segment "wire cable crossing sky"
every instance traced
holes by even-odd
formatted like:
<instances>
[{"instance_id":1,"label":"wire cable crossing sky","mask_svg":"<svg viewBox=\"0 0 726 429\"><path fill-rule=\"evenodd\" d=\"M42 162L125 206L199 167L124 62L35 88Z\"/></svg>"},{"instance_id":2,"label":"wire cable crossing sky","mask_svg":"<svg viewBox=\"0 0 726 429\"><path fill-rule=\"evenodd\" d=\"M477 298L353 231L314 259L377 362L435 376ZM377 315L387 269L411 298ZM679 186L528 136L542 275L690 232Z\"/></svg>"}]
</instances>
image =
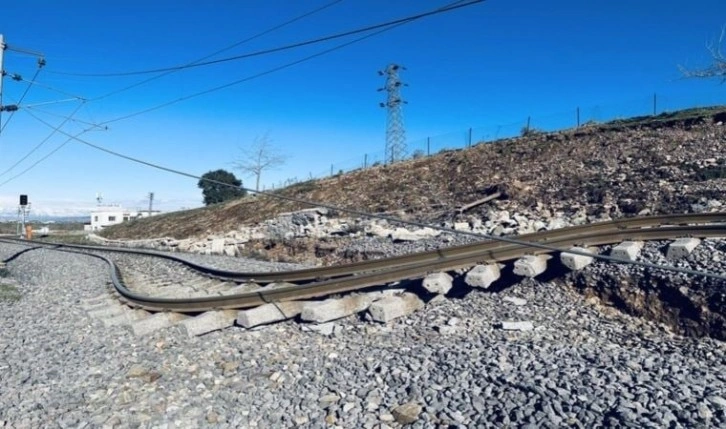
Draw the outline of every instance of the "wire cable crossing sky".
<instances>
[{"instance_id":1,"label":"wire cable crossing sky","mask_svg":"<svg viewBox=\"0 0 726 429\"><path fill-rule=\"evenodd\" d=\"M696 1L676 16L651 0L634 3L623 0L593 4L564 0L548 2L470 1L342 0L307 2L279 0L201 4L185 0L103 2L80 0L61 6L38 0L4 6L1 32L9 49L4 50L2 96L6 104L13 102L20 108L0 122L0 172L7 178L0 188L0 212L13 212L18 193L34 194L35 207L48 214L87 213L97 192L131 208L142 205L148 192L155 192L157 207L168 210L202 205L199 190L188 181L92 153L77 145L67 145L70 136L105 130L96 136L107 147L173 165L196 176L218 168L234 169L230 161L261 135L269 135L272 143L288 156L286 165L262 178L265 185L330 169L341 160L382 152L385 146L385 113L378 108L380 80L376 72L387 63L407 66L406 126L408 142L465 129L514 123L522 118L544 118L579 107L624 112L657 92L661 110L724 103L724 87L716 82L683 79L678 66L697 68L709 65L710 56L704 46L717 38L726 19L726 5L717 0ZM55 124L56 132L49 133L37 120ZM36 61L40 51L47 62L41 71Z\"/></svg>"}]
</instances>

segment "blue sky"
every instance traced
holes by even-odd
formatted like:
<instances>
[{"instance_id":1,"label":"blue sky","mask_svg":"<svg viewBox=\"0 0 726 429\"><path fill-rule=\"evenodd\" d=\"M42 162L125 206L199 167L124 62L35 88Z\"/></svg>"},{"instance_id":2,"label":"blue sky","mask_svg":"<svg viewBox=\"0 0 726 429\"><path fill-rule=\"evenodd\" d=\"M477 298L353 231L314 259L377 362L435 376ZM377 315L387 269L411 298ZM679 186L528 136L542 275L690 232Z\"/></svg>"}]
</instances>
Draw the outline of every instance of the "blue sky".
<instances>
[{"instance_id":1,"label":"blue sky","mask_svg":"<svg viewBox=\"0 0 726 429\"><path fill-rule=\"evenodd\" d=\"M292 177L302 179L356 166L384 155L386 112L378 106L385 94L375 91L385 83L376 72L392 62L404 65L404 113L409 151L425 148L425 139L431 136L432 150L463 145L470 126L475 140L517 133L529 116L534 127L574 126L577 105L584 120L649 113L656 92L660 110L701 104L726 103L726 87L715 81L680 79L678 65L702 67L710 61L704 45L717 37L726 20L726 1L714 0L683 2L607 0L579 1L493 0L413 22L306 62L252 80L124 120L108 123L108 130L87 131L81 138L107 148L197 175L220 167L234 172L233 163L245 147L264 134L288 157L285 165L262 176L266 188ZM57 127L78 107L75 118L89 123L101 123L260 73L353 39L349 38L253 58L180 71L102 99L93 99L154 76L93 77L68 75L138 71L188 63L324 5L333 0L155 1L28 0L3 4L0 31L9 47L42 52L48 62L0 137L0 174L8 169L50 134L51 130L28 114L32 113ZM157 207L166 210L199 206L202 199L196 181L131 163L72 141L25 174L0 186L0 206L4 212L15 212L18 194L27 193L37 213L82 213L95 205L95 194L102 191L106 201L141 208L149 191L155 192ZM221 58L298 42L435 9L450 2L438 0L341 0L323 11L213 57ZM36 70L35 57L7 50L4 57L4 70L30 81ZM68 139L58 132L23 162L0 177L0 183L9 180ZM6 76L3 87L3 105L16 103L27 86ZM72 135L91 126L71 120L60 129ZM87 103L57 102L71 95L87 98ZM241 177L246 186L255 183L253 177Z\"/></svg>"}]
</instances>

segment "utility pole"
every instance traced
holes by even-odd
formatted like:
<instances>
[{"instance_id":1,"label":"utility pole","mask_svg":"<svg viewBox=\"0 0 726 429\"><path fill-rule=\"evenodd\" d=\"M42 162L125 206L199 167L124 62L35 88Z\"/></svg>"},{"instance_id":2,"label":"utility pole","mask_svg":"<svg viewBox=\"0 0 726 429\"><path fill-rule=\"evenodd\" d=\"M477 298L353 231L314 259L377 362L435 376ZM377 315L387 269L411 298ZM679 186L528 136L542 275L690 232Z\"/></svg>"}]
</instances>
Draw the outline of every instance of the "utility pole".
<instances>
[{"instance_id":1,"label":"utility pole","mask_svg":"<svg viewBox=\"0 0 726 429\"><path fill-rule=\"evenodd\" d=\"M3 83L5 72L3 66L3 59L4 53L6 46L4 42L4 36L0 33L0 129L2 129L2 117L3 105L2 101L3 89Z\"/></svg>"},{"instance_id":2,"label":"utility pole","mask_svg":"<svg viewBox=\"0 0 726 429\"><path fill-rule=\"evenodd\" d=\"M402 104L407 103L402 98L400 92L402 86L408 86L401 82L398 74L399 70L405 70L405 67L395 64L389 64L385 70L378 72L380 76L386 76L385 86L377 91L387 91L387 99L385 103L380 103L380 106L387 109L386 141L385 154L385 163L392 163L402 160L406 154L406 149L405 132L403 120Z\"/></svg>"},{"instance_id":3,"label":"utility pole","mask_svg":"<svg viewBox=\"0 0 726 429\"><path fill-rule=\"evenodd\" d=\"M152 216L153 202L154 196L154 192L150 192L148 196L149 200L149 204L148 215L150 217Z\"/></svg>"}]
</instances>

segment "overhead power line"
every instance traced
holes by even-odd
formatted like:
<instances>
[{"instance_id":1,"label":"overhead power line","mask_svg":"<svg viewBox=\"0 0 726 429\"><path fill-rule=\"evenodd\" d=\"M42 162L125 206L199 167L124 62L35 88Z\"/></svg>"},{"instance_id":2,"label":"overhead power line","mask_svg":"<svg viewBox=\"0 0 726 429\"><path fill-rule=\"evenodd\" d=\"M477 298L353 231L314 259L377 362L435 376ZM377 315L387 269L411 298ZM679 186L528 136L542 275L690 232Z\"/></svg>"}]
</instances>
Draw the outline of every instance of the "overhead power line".
<instances>
[{"instance_id":1,"label":"overhead power line","mask_svg":"<svg viewBox=\"0 0 726 429\"><path fill-rule=\"evenodd\" d=\"M273 32L331 7L343 1L344 0L335 0L303 14L295 17L242 40L204 56L184 65L187 66L193 66L198 63L208 59L214 56ZM94 101L104 99L109 97L145 84L181 70L172 68L160 74L143 80L94 98L91 100Z\"/></svg>"},{"instance_id":2,"label":"overhead power line","mask_svg":"<svg viewBox=\"0 0 726 429\"><path fill-rule=\"evenodd\" d=\"M73 117L74 115L69 116L56 113L44 109L40 109L36 107L37 105L24 106L24 107L46 115L56 117L62 119L69 119L69 123L70 122L81 124L91 128L87 131L94 130L108 130L108 128L100 125L94 122L86 121Z\"/></svg>"},{"instance_id":3,"label":"overhead power line","mask_svg":"<svg viewBox=\"0 0 726 429\"><path fill-rule=\"evenodd\" d=\"M64 147L70 142L74 140L74 138L79 137L87 132L89 130L84 130L68 138L62 143L57 147L47 154L35 162L19 173L9 178L0 184L0 188L1 187L15 179L20 177L57 152Z\"/></svg>"},{"instance_id":4,"label":"overhead power line","mask_svg":"<svg viewBox=\"0 0 726 429\"><path fill-rule=\"evenodd\" d=\"M480 0L470 1L462 4L462 0L460 0L428 13L416 15L419 18L411 18L392 24L373 32L304 57L264 71L227 83L169 101L164 103L108 120L99 123L99 125L105 125L127 119L147 113L181 102L224 89L246 82L280 71L341 49L350 45L354 44L404 25L424 16L430 16L433 14L447 12L452 10L482 2L487 0Z\"/></svg>"},{"instance_id":5,"label":"overhead power line","mask_svg":"<svg viewBox=\"0 0 726 429\"><path fill-rule=\"evenodd\" d=\"M38 67L34 76L34 80L42 68L46 63L42 54L35 52L12 47L5 43L4 35L0 34L0 114L4 111L12 112L4 125L3 125L0 117L0 133L3 131L18 109L18 105L25 97L33 85L31 83L27 86L20 99L15 105L3 105L3 79L7 74L4 65L4 54L6 50L14 51L37 56L37 63ZM12 79L17 81L21 79L20 75L15 74L12 75Z\"/></svg>"},{"instance_id":6,"label":"overhead power line","mask_svg":"<svg viewBox=\"0 0 726 429\"><path fill-rule=\"evenodd\" d=\"M29 92L33 85L32 81L36 79L42 68L40 65L36 70L32 79L27 85L19 100L15 104L19 106L23 101ZM5 122L0 127L0 135L4 131L8 124L12 119L17 111L18 110L11 110L9 115ZM0 73L2 73L2 70L0 70Z\"/></svg>"},{"instance_id":7,"label":"overhead power line","mask_svg":"<svg viewBox=\"0 0 726 429\"><path fill-rule=\"evenodd\" d=\"M35 85L58 93L76 99L85 101L85 98L56 88L36 81L37 73L31 80L27 80L23 78L18 74L10 75L13 79L18 81L25 82L31 85Z\"/></svg>"},{"instance_id":8,"label":"overhead power line","mask_svg":"<svg viewBox=\"0 0 726 429\"><path fill-rule=\"evenodd\" d=\"M198 62L161 68L124 72L98 73L60 72L52 72L52 73L70 76L95 77L116 77L149 74L180 70L211 65L274 53L329 41L382 28L410 22L430 16L447 12L487 1L485 0L460 0L452 4L438 9L423 13L343 32L282 46L224 58L215 60Z\"/></svg>"},{"instance_id":9,"label":"overhead power line","mask_svg":"<svg viewBox=\"0 0 726 429\"><path fill-rule=\"evenodd\" d=\"M156 169L185 177L243 190L248 192L266 196L277 199L317 207L321 207L358 216L377 219L399 224L433 229L445 232L513 244L563 253L590 257L610 262L640 266L650 268L677 272L691 275L707 277L726 281L726 275L715 273L661 265L645 262L637 261L573 250L563 250L550 245L520 240L511 238L458 230L414 221L405 220L389 216L370 213L359 210L346 208L324 203L306 200L234 185L206 178L120 153L90 142L56 128L52 125L32 115L42 123L73 140L92 148L129 161Z\"/></svg>"},{"instance_id":10,"label":"overhead power line","mask_svg":"<svg viewBox=\"0 0 726 429\"><path fill-rule=\"evenodd\" d=\"M303 58L268 70L260 73L203 91L183 97L149 108L109 120L98 124L94 124L95 127L102 127L110 123L119 121L146 113L183 101L229 87L261 77L329 53L358 42L390 30L412 21L408 20L391 25L374 32ZM480 0L473 2L464 3L464 0L460 0L436 10L441 12L452 10L453 7L461 7L484 1ZM27 113L34 118L47 126L53 126L26 109ZM73 136L56 129L54 132L60 132L72 138ZM39 163L37 163L20 173L23 174ZM52 154L52 153L43 158L43 160ZM59 148L52 152L54 153L61 148ZM15 176L6 182L13 179L18 176ZM35 106L25 106L28 108ZM72 120L72 116L67 119ZM48 103L41 103L40 105Z\"/></svg>"},{"instance_id":11,"label":"overhead power line","mask_svg":"<svg viewBox=\"0 0 726 429\"><path fill-rule=\"evenodd\" d=\"M55 126L44 121L40 121L51 128L51 131L48 136L39 143L17 162L0 174L2 176L9 172L26 159L43 145L52 137L57 133L65 134L68 138L63 143L19 173L9 178L0 184L0 187L23 175L54 154L75 138L79 137L89 130L84 130L77 134L72 136L60 130L78 111L82 107L83 103L80 103L73 112L70 117L66 118L60 125ZM36 119L39 119L31 113L30 115Z\"/></svg>"}]
</instances>

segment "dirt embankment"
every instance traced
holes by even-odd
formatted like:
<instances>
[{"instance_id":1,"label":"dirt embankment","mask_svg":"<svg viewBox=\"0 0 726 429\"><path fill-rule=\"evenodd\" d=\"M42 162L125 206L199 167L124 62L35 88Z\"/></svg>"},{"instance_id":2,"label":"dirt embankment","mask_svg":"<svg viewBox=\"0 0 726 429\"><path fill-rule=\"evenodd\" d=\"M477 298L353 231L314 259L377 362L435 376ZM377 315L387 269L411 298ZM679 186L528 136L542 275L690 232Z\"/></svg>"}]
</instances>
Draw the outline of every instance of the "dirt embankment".
<instances>
[{"instance_id":1,"label":"dirt embankment","mask_svg":"<svg viewBox=\"0 0 726 429\"><path fill-rule=\"evenodd\" d=\"M452 220L456 215L456 208L498 190L503 193L498 206L514 210L537 206L568 212L584 209L588 215L606 214L612 217L631 216L644 210L653 214L694 211L711 199L722 197L726 182L726 113L719 109L711 111L682 112L655 118L637 119L554 133L540 134L477 145L469 149L444 152L435 156L361 170L326 179L301 183L276 192L291 197L374 213L391 213L404 218L432 221ZM234 230L241 224L250 224L274 217L278 213L302 209L303 205L263 196L246 198L219 205L133 221L109 228L102 234L108 238L124 238L133 239L166 236L177 238L200 237ZM486 207L470 210L472 215L484 215Z\"/></svg>"}]
</instances>

